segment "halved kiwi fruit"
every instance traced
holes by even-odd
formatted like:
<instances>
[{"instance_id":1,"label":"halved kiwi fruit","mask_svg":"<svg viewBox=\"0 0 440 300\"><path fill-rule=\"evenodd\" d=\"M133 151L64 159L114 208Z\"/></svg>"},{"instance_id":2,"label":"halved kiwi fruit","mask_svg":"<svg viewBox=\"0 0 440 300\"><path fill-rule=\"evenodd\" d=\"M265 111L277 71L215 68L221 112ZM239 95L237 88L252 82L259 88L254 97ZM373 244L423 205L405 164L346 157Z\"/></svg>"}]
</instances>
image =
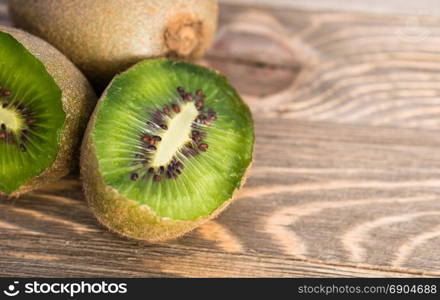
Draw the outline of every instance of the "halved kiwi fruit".
<instances>
[{"instance_id":1,"label":"halved kiwi fruit","mask_svg":"<svg viewBox=\"0 0 440 300\"><path fill-rule=\"evenodd\" d=\"M96 96L88 82L79 70L64 56L54 48L42 40L22 31L7 27L0 26L0 194L15 196L39 187L48 182L58 179L67 174L74 165L74 152L78 147L89 116L96 101Z\"/></svg>"},{"instance_id":2,"label":"halved kiwi fruit","mask_svg":"<svg viewBox=\"0 0 440 300\"><path fill-rule=\"evenodd\" d=\"M86 195L92 209L102 224L123 235L152 242L156 242L178 237L221 212L230 202L236 190L242 185L246 171L252 160L254 138L253 123L250 111L224 77L209 69L189 63L163 59L155 59L141 62L115 78L100 99L89 123L82 149L81 170Z\"/></svg>"},{"instance_id":3,"label":"halved kiwi fruit","mask_svg":"<svg viewBox=\"0 0 440 300\"><path fill-rule=\"evenodd\" d=\"M72 60L75 64L79 66L89 78L99 85L108 83L116 73L124 70L135 63L143 59L168 55L181 57L194 58L202 56L212 42L217 25L218 11L217 0L58 0L40 0L36 1L22 0L9 0L9 8L14 24L48 41Z\"/></svg>"}]
</instances>

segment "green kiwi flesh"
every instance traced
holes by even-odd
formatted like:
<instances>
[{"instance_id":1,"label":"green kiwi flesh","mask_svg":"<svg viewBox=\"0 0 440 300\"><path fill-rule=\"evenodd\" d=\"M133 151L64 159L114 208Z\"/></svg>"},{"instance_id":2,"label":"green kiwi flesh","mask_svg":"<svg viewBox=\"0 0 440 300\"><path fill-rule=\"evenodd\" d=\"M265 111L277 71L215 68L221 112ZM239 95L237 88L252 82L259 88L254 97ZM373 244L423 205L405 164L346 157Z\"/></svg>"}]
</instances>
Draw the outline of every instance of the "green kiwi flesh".
<instances>
[{"instance_id":1,"label":"green kiwi flesh","mask_svg":"<svg viewBox=\"0 0 440 300\"><path fill-rule=\"evenodd\" d=\"M15 25L28 31L48 41L72 60L94 83L105 86L113 77L116 73L121 72L142 59L169 56L174 56L192 59L203 55L212 42L217 25L218 11L217 0L95 0L91 1L79 0L40 0L36 1L22 0L8 0L9 12Z\"/></svg>"},{"instance_id":2,"label":"green kiwi flesh","mask_svg":"<svg viewBox=\"0 0 440 300\"><path fill-rule=\"evenodd\" d=\"M15 195L37 188L45 183L56 179L66 174L73 164L73 147L77 147L81 131L96 99L92 90L83 76L64 56L44 41L18 30L6 27L0 27L0 194ZM72 92L66 91L65 86L78 89ZM77 78L64 79L70 76ZM50 75L56 72L55 76Z\"/></svg>"},{"instance_id":3,"label":"green kiwi flesh","mask_svg":"<svg viewBox=\"0 0 440 300\"><path fill-rule=\"evenodd\" d=\"M254 138L253 123L250 111L224 77L209 69L186 62L179 62L167 59L156 59L141 62L115 78L99 101L88 127L82 150L81 169L86 195L93 210L100 221L111 229L124 235L153 242L176 238L219 213L232 199L235 191L239 189L252 159Z\"/></svg>"}]
</instances>

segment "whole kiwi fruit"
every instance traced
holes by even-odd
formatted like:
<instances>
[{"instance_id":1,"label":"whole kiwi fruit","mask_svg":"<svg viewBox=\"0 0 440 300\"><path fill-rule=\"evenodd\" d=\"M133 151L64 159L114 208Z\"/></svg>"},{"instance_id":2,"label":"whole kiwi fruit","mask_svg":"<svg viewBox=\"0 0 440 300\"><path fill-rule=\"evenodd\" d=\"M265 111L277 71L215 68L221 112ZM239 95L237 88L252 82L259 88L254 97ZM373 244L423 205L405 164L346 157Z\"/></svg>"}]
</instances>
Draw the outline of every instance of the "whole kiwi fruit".
<instances>
[{"instance_id":1,"label":"whole kiwi fruit","mask_svg":"<svg viewBox=\"0 0 440 300\"><path fill-rule=\"evenodd\" d=\"M16 196L58 179L68 173L75 165L75 153L78 147L89 117L97 100L93 90L86 78L66 57L53 47L41 39L20 30L0 25L0 195Z\"/></svg>"},{"instance_id":2,"label":"whole kiwi fruit","mask_svg":"<svg viewBox=\"0 0 440 300\"><path fill-rule=\"evenodd\" d=\"M86 197L98 220L112 230L126 236L151 242L158 242L178 237L219 214L230 202L246 178L245 174L252 161L254 138L253 120L249 109L223 76L207 68L190 63L162 58L142 61L123 73L115 77L99 100L88 126L81 151L81 173Z\"/></svg>"},{"instance_id":3,"label":"whole kiwi fruit","mask_svg":"<svg viewBox=\"0 0 440 300\"><path fill-rule=\"evenodd\" d=\"M133 64L143 59L169 55L190 58L196 58L202 56L212 42L216 30L218 15L218 9L217 0L57 0L32 0L9 0L9 8L14 24L48 41L73 61L92 81L101 86L111 80L116 73L124 70Z\"/></svg>"}]
</instances>

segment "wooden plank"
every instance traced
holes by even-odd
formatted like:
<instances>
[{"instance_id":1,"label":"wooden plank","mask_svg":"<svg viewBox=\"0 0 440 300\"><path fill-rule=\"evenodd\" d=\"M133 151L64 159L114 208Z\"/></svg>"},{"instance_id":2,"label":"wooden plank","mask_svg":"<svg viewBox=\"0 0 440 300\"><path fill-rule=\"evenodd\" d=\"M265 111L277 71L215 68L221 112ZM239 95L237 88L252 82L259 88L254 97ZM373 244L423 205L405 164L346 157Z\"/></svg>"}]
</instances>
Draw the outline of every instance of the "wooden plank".
<instances>
[{"instance_id":1,"label":"wooden plank","mask_svg":"<svg viewBox=\"0 0 440 300\"><path fill-rule=\"evenodd\" d=\"M225 4L240 4L241 6L256 7L254 6L277 7L313 10L345 11L356 12L407 14L412 15L417 14L440 15L440 6L437 0L420 0L416 1L398 0L389 0L385 1L379 0L371 0L367 1L363 0L352 0L348 1L344 0L270 0L219 0L220 3Z\"/></svg>"},{"instance_id":2,"label":"wooden plank","mask_svg":"<svg viewBox=\"0 0 440 300\"><path fill-rule=\"evenodd\" d=\"M439 247L440 220L440 137L436 134L405 129L396 134L395 129L380 129L372 131L367 127L287 120L258 119L255 163L250 177L238 200L219 218L180 240L159 245L148 245L120 238L99 226L86 206L79 182L72 176L52 186L15 200L5 200L0 205L0 275L41 276L296 276L403 276L440 275Z\"/></svg>"}]
</instances>

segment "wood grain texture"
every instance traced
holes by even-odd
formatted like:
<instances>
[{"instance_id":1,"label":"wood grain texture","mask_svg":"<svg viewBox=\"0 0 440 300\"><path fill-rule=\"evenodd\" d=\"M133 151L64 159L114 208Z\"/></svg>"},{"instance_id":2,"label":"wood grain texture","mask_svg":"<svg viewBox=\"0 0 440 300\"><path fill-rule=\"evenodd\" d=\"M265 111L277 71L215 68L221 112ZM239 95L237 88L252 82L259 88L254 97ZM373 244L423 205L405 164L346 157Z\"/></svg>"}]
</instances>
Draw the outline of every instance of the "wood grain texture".
<instances>
[{"instance_id":1,"label":"wood grain texture","mask_svg":"<svg viewBox=\"0 0 440 300\"><path fill-rule=\"evenodd\" d=\"M273 117L373 125L436 130L440 127L439 83L440 65L440 35L439 18L424 16L387 16L367 14L299 11L279 8L249 9L234 5L224 6L221 21L224 25L219 31L218 40L209 57L211 65L227 74L242 93L256 114Z\"/></svg>"},{"instance_id":2,"label":"wood grain texture","mask_svg":"<svg viewBox=\"0 0 440 300\"><path fill-rule=\"evenodd\" d=\"M255 151L255 161L250 176L237 201L220 217L177 241L153 245L127 240L109 232L98 224L87 207L77 177L72 175L58 183L20 198L0 200L0 276L183 277L327 277L335 276L380 277L440 276L440 118L439 19L419 16L416 24L407 17L327 12L311 12L292 9L253 7L228 4L222 6L221 25L216 44L203 63L225 72L250 105L255 115L257 141ZM7 22L4 6L0 6L0 22Z\"/></svg>"}]
</instances>

